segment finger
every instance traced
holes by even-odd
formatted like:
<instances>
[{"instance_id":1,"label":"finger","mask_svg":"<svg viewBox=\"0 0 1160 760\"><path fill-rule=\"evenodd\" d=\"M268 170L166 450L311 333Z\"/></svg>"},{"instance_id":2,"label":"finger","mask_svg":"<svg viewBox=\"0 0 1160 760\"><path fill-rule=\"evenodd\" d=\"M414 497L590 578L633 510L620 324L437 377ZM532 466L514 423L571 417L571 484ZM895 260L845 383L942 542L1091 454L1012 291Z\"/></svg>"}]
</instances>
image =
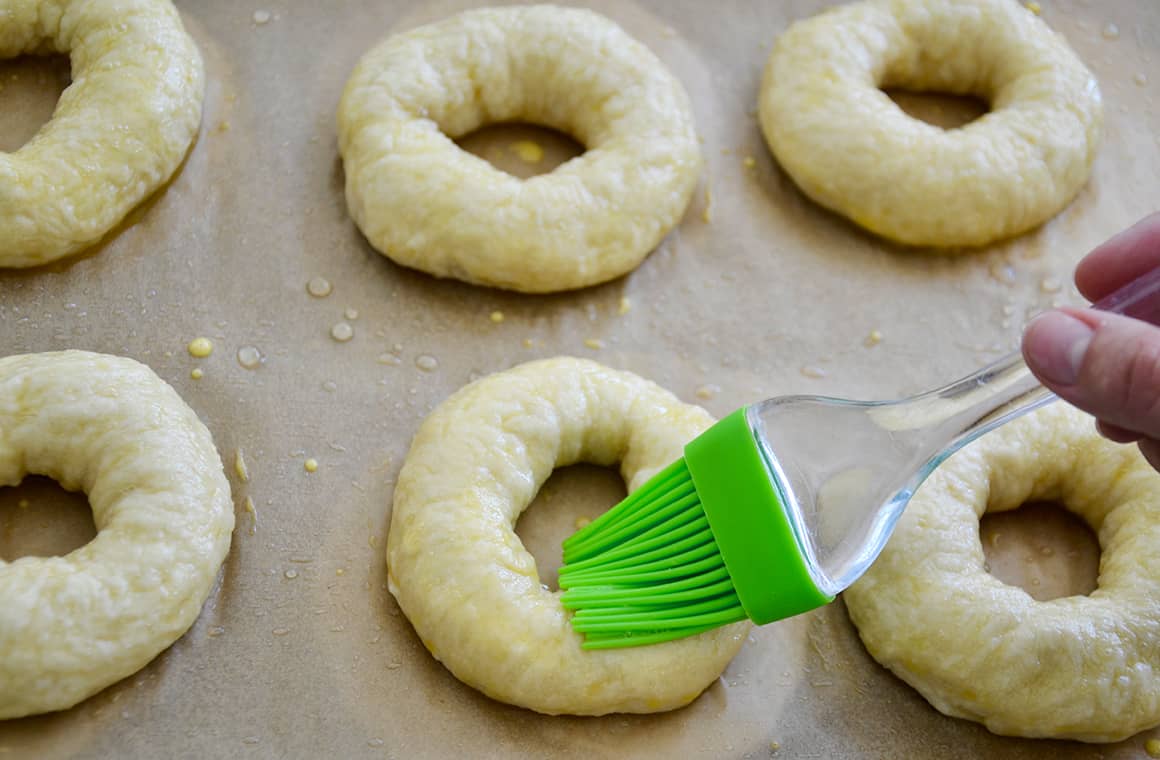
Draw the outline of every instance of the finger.
<instances>
[{"instance_id":1,"label":"finger","mask_svg":"<svg viewBox=\"0 0 1160 760\"><path fill-rule=\"evenodd\" d=\"M1143 274L1160 266L1160 211L1149 216L1095 248L1078 265L1075 272L1075 282L1081 293L1090 301L1096 301Z\"/></svg>"},{"instance_id":2,"label":"finger","mask_svg":"<svg viewBox=\"0 0 1160 760\"><path fill-rule=\"evenodd\" d=\"M1153 439L1145 439L1138 442L1138 446L1141 453L1154 469L1160 470L1160 441Z\"/></svg>"},{"instance_id":3,"label":"finger","mask_svg":"<svg viewBox=\"0 0 1160 760\"><path fill-rule=\"evenodd\" d=\"M1131 443L1141 440L1141 434L1107 423L1101 420L1097 420L1096 426L1099 433L1104 437L1116 443Z\"/></svg>"},{"instance_id":4,"label":"finger","mask_svg":"<svg viewBox=\"0 0 1160 760\"><path fill-rule=\"evenodd\" d=\"M1134 319L1088 309L1067 309L1048 312L1033 321L1024 334L1023 351L1029 367L1043 383L1062 398L1112 426L1137 433L1144 438L1160 439L1160 329Z\"/></svg>"}]
</instances>

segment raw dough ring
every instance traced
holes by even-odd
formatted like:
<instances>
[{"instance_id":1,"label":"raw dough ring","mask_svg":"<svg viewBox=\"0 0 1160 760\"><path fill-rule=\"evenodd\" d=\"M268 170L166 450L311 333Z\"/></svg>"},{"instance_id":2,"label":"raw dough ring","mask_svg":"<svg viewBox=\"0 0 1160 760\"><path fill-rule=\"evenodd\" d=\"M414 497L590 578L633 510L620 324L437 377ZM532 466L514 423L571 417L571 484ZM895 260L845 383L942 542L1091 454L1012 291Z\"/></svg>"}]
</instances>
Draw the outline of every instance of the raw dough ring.
<instances>
[{"instance_id":1,"label":"raw dough ring","mask_svg":"<svg viewBox=\"0 0 1160 760\"><path fill-rule=\"evenodd\" d=\"M529 363L483 379L461 389L432 412L417 433L397 483L387 549L389 588L430 652L464 682L498 700L550 714L598 715L614 712L648 713L671 709L690 703L721 673L743 643L748 624L738 624L685 639L635 649L583 651L556 593L541 585L534 560L512 528L554 468L581 462L609 465L619 462L630 491L642 485L652 474L683 455L683 446L713 422L701 408L687 405L651 382L583 359L559 358Z\"/></svg>"},{"instance_id":2,"label":"raw dough ring","mask_svg":"<svg viewBox=\"0 0 1160 760\"><path fill-rule=\"evenodd\" d=\"M391 37L365 55L349 78L339 109L339 139L346 175L346 195L350 214L373 246L396 262L438 276L526 292L550 292L583 287L613 279L634 269L681 218L697 182L701 160L688 95L655 55L611 21L590 11L548 5L474 10ZM507 121L531 122L572 134L588 151L543 175L521 180L464 151L451 141L484 125Z\"/></svg>"},{"instance_id":3,"label":"raw dough ring","mask_svg":"<svg viewBox=\"0 0 1160 760\"><path fill-rule=\"evenodd\" d=\"M8 564L0 560L0 720L67 708L142 668L193 625L229 547L234 518L229 487L209 432L174 390L143 365L129 359L77 351L0 357L0 486L17 485L27 473L51 476L67 489L87 492L98 534L91 542L63 557L24 557Z\"/></svg>"},{"instance_id":4,"label":"raw dough ring","mask_svg":"<svg viewBox=\"0 0 1160 760\"><path fill-rule=\"evenodd\" d=\"M69 53L73 83L62 93L52 118L30 141L14 153L0 153L0 267L38 266L92 246L124 219L131 210L174 175L199 128L204 90L203 62L194 42L184 30L177 12L168 0L6 0L0 10L0 59L49 52Z\"/></svg>"},{"instance_id":5,"label":"raw dough ring","mask_svg":"<svg viewBox=\"0 0 1160 760\"><path fill-rule=\"evenodd\" d=\"M793 25L779 38L765 68L760 95L760 120L767 142L783 168L809 197L877 234L905 244L938 247L980 246L1036 227L1063 209L1086 182L1102 131L1102 105L1096 80L1060 35L1015 0L870 0L839 7ZM991 112L958 129L944 130L906 115L879 87L978 95L991 103Z\"/></svg>"},{"instance_id":6,"label":"raw dough ring","mask_svg":"<svg viewBox=\"0 0 1160 760\"><path fill-rule=\"evenodd\" d=\"M1160 723L1160 552L1160 478L1133 447L1115 445L1097 436L1091 418L1059 402L994 432L952 457L918 490L885 550L866 575L845 593L845 602L868 650L877 660L914 687L940 712L984 723L992 732L1008 735L1078 739L1091 742L1117 741ZM978 522L983 513L1014 509L1027 501L1059 500L1093 527L1102 550L1098 588L1090 594L1041 602L985 572Z\"/></svg>"}]
</instances>

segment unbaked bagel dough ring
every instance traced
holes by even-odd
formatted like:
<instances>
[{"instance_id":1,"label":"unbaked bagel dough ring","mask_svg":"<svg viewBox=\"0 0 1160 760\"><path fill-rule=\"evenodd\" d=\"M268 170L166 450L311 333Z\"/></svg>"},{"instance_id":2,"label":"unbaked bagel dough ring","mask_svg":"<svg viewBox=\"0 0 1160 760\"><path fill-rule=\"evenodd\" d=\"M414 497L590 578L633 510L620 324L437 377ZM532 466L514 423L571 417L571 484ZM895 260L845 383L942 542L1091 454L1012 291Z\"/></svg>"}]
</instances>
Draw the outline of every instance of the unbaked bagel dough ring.
<instances>
[{"instance_id":1,"label":"unbaked bagel dough ring","mask_svg":"<svg viewBox=\"0 0 1160 760\"><path fill-rule=\"evenodd\" d=\"M365 55L349 78L339 109L339 143L346 174L346 197L352 217L373 247L398 263L436 276L527 292L550 292L584 287L616 278L635 268L681 218L697 183L701 162L690 103L681 84L651 51L608 19L588 10L547 6L482 8L390 37ZM525 121L567 132L585 145L588 151L549 172L523 181L460 149L453 140L489 123Z\"/></svg>"},{"instance_id":2,"label":"unbaked bagel dough ring","mask_svg":"<svg viewBox=\"0 0 1160 760\"><path fill-rule=\"evenodd\" d=\"M204 71L201 56L169 0L0 0L0 58L45 53L69 53L73 81L63 92L52 117L29 142L14 153L0 153L0 267L24 267L40 265L77 252L99 241L142 201L167 181L179 166L199 127L204 89Z\"/></svg>"},{"instance_id":3,"label":"unbaked bagel dough ring","mask_svg":"<svg viewBox=\"0 0 1160 760\"><path fill-rule=\"evenodd\" d=\"M685 404L650 381L582 359L559 358L528 363L467 385L436 408L419 428L397 482L387 550L389 588L430 652L464 682L498 700L550 714L600 715L613 712L642 713L673 709L692 701L717 678L742 645L748 623L737 624L693 637L635 649L584 651L555 592L541 585L535 562L514 531L514 523L555 468L583 461L607 466L618 462L630 492L659 470L683 455L683 446L713 422L705 410Z\"/></svg>"},{"instance_id":4,"label":"unbaked bagel dough ring","mask_svg":"<svg viewBox=\"0 0 1160 760\"><path fill-rule=\"evenodd\" d=\"M766 66L759 99L759 114L764 135L777 160L807 196L879 235L912 246L949 247L979 246L1029 230L1060 212L1086 183L1102 132L1102 106L1097 82L1064 39L1016 0L868 0L839 7L796 23L778 39ZM991 112L957 129L945 130L906 115L880 88L981 96L990 103Z\"/></svg>"},{"instance_id":5,"label":"unbaked bagel dough ring","mask_svg":"<svg viewBox=\"0 0 1160 760\"><path fill-rule=\"evenodd\" d=\"M87 492L98 534L90 543L62 557L25 557L0 564L0 720L67 708L137 671L179 638L196 620L229 547L234 518L229 487L209 432L174 390L143 365L129 359L77 351L0 357L0 486L17 485L26 474L46 475L67 489Z\"/></svg>"},{"instance_id":6,"label":"unbaked bagel dough ring","mask_svg":"<svg viewBox=\"0 0 1160 760\"><path fill-rule=\"evenodd\" d=\"M845 592L845 603L869 652L943 713L980 722L997 734L1113 742L1160 724L1160 551L1160 478L1134 447L1112 444L1097 435L1091 418L1059 402L991 433L950 458L916 493L882 554L862 579ZM1060 501L1096 531L1101 549L1098 588L1089 595L1037 601L1019 587L1009 586L986 572L978 528L982 513L1014 509L1027 501Z\"/></svg>"}]
</instances>

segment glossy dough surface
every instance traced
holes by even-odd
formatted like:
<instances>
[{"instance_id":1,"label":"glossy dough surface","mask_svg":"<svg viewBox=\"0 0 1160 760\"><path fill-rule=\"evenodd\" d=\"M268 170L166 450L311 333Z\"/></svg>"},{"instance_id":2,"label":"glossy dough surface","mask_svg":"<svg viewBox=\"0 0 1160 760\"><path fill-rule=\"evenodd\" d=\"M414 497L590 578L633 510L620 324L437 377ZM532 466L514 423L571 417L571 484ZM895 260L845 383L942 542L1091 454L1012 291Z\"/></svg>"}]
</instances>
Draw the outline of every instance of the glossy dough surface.
<instances>
[{"instance_id":1,"label":"glossy dough surface","mask_svg":"<svg viewBox=\"0 0 1160 760\"><path fill-rule=\"evenodd\" d=\"M168 0L0 0L0 59L29 54L66 53L70 58L73 82L62 94L52 118L31 140L14 153L0 153L0 267L34 267L77 252L99 241L142 201L167 181L177 169L199 128L204 90L203 59L183 27L176 10Z\"/></svg>"},{"instance_id":2,"label":"glossy dough surface","mask_svg":"<svg viewBox=\"0 0 1160 760\"><path fill-rule=\"evenodd\" d=\"M397 483L387 551L390 589L431 653L464 682L499 700L551 714L597 715L614 712L657 712L688 704L719 676L745 640L747 622L689 638L636 649L584 651L557 594L542 587L534 561L512 528L554 468L581 462L608 465L618 463L630 491L683 454L683 446L712 423L711 416L640 377L579 359L560 358L529 363L480 380L458 391L433 411L417 433Z\"/></svg>"},{"instance_id":3,"label":"glossy dough surface","mask_svg":"<svg viewBox=\"0 0 1160 760\"><path fill-rule=\"evenodd\" d=\"M180 397L148 368L130 359L76 351L0 357L0 486L17 485L27 473L52 477L67 489L87 492L98 534L91 542L63 557L25 557L0 565L0 719L65 709L140 669L182 635L196 620L229 547L234 518L229 488L209 432Z\"/></svg>"},{"instance_id":4,"label":"glossy dough surface","mask_svg":"<svg viewBox=\"0 0 1160 760\"><path fill-rule=\"evenodd\" d=\"M1133 447L1113 444L1098 436L1091 418L1060 402L1006 425L953 456L921 487L903 515L890 542L872 568L843 595L851 617L870 653L943 713L984 723L992 732L1008 735L1066 738L1095 742L1115 741L1160 724L1160 551L1160 478ZM986 572L978 522L983 513L1014 509L1028 501L1060 501L1094 528L1101 548L1098 588L1089 595L1037 601L1021 589L1004 583Z\"/></svg>"},{"instance_id":5,"label":"glossy dough surface","mask_svg":"<svg viewBox=\"0 0 1160 760\"><path fill-rule=\"evenodd\" d=\"M758 106L763 133L778 161L808 196L876 234L909 245L939 247L978 246L1025 231L1045 222L1065 207L1087 180L1102 130L1102 104L1096 80L1063 38L1016 0L870 0L842 6L796 23L778 39L765 69ZM906 115L881 89L889 88L979 96L990 102L991 112L960 128L945 130Z\"/></svg>"},{"instance_id":6,"label":"glossy dough surface","mask_svg":"<svg viewBox=\"0 0 1160 760\"><path fill-rule=\"evenodd\" d=\"M339 109L339 142L345 169L348 210L373 247L397 262L438 276L526 292L547 292L578 288L615 278L635 268L682 216L698 179L701 161L689 99L682 86L654 54L607 18L586 10L544 5L476 10L390 37L364 56L349 79ZM460 149L452 140L488 124L513 121L534 123L569 133L588 149L549 173L521 180Z\"/></svg>"}]
</instances>

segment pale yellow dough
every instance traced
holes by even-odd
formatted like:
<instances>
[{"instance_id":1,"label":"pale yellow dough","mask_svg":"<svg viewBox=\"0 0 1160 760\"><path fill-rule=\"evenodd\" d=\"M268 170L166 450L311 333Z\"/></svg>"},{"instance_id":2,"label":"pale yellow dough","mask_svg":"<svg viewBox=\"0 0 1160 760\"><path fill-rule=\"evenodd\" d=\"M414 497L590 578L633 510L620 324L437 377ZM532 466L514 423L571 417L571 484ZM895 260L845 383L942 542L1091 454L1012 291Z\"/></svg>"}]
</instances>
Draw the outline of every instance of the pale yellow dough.
<instances>
[{"instance_id":1,"label":"pale yellow dough","mask_svg":"<svg viewBox=\"0 0 1160 760\"><path fill-rule=\"evenodd\" d=\"M651 51L609 20L591 11L551 6L478 9L389 38L364 56L350 77L339 107L339 143L346 174L346 196L351 216L375 248L398 263L442 277L527 292L547 292L578 288L612 279L633 270L681 218L698 179L701 161L689 99L682 86ZM568 133L585 145L588 151L545 174L521 180L464 151L452 141L484 125L509 121L535 123Z\"/></svg>"},{"instance_id":2,"label":"pale yellow dough","mask_svg":"<svg viewBox=\"0 0 1160 760\"><path fill-rule=\"evenodd\" d=\"M1063 39L1017 0L869 0L839 7L792 25L777 41L766 66L759 99L760 122L767 141L780 164L809 197L879 235L908 245L936 247L980 246L1028 230L1048 220L1066 206L1086 182L1102 131L1102 104L1096 80ZM906 115L880 88L976 95L989 101L992 111L959 129L944 130Z\"/></svg>"},{"instance_id":3,"label":"pale yellow dough","mask_svg":"<svg viewBox=\"0 0 1160 760\"><path fill-rule=\"evenodd\" d=\"M229 488L209 432L177 394L147 367L129 359L77 351L0 357L0 486L17 485L27 473L52 477L67 489L87 492L98 534L91 542L63 557L25 557L0 565L0 719L65 709L140 669L182 635L196 620L229 547L234 518Z\"/></svg>"},{"instance_id":4,"label":"pale yellow dough","mask_svg":"<svg viewBox=\"0 0 1160 760\"><path fill-rule=\"evenodd\" d=\"M608 465L618 463L630 491L643 484L652 474L683 455L683 446L712 423L711 416L640 377L579 359L559 358L526 364L472 383L441 404L421 425L397 482L387 550L389 587L431 653L463 681L494 698L545 713L595 715L616 712L644 713L672 709L690 702L717 678L743 643L748 624L738 624L689 638L636 649L584 651L557 594L541 585L534 560L512 528L554 468L580 462Z\"/></svg>"},{"instance_id":5,"label":"pale yellow dough","mask_svg":"<svg viewBox=\"0 0 1160 760\"><path fill-rule=\"evenodd\" d=\"M1060 402L1007 425L951 457L916 493L883 553L861 580L845 592L845 602L867 648L877 660L914 687L941 713L984 723L992 732L1008 735L1078 739L1091 742L1116 741L1160 724L1160 503L1160 478L1134 447L1113 444L1097 436L1091 418ZM1014 509L1029 501L1059 500L1088 523L1097 534L1101 550L1098 588L1089 595L1037 601L1021 589L1004 583L985 571L978 522L983 513Z\"/></svg>"},{"instance_id":6,"label":"pale yellow dough","mask_svg":"<svg viewBox=\"0 0 1160 760\"><path fill-rule=\"evenodd\" d=\"M52 118L30 141L14 153L0 153L0 267L24 267L40 265L77 252L100 240L144 199L167 181L179 166L199 127L204 89L203 62L193 41L184 30L177 12L168 0L0 0L0 59L28 54L67 53L71 61L72 83L61 96Z\"/></svg>"}]
</instances>

